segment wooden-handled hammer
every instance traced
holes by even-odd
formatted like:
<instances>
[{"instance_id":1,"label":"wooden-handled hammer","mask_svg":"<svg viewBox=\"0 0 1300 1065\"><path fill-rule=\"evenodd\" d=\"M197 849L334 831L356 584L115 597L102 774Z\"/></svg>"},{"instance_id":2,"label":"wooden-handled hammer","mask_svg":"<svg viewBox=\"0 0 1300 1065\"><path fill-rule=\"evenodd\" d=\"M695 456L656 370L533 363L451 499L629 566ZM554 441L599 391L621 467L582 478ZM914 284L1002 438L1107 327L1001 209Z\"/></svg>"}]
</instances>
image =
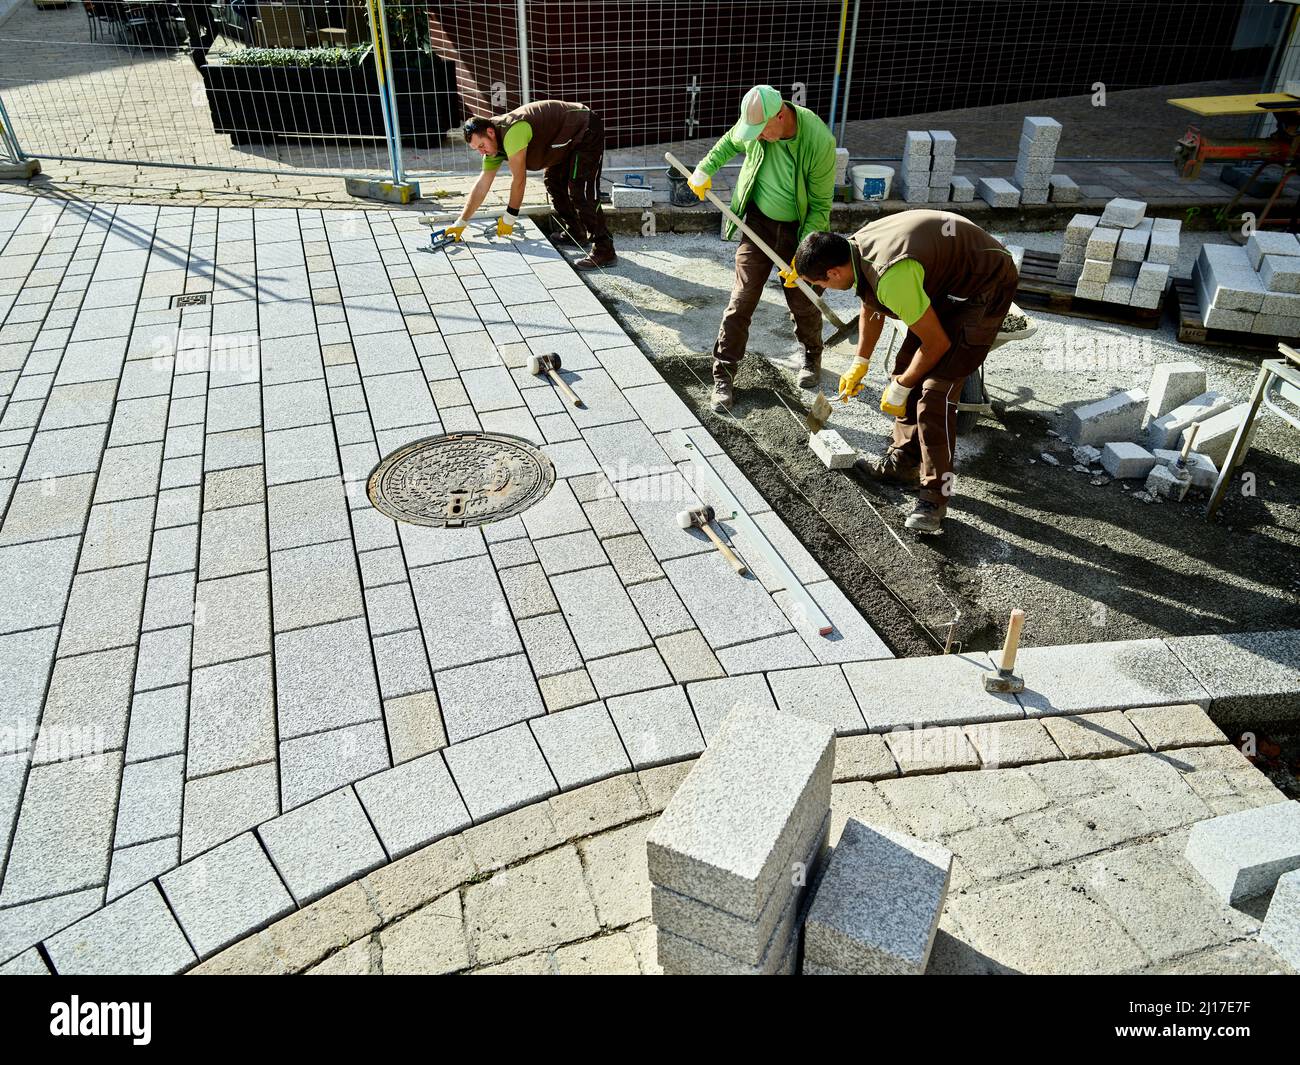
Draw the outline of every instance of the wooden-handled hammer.
<instances>
[{"instance_id":1,"label":"wooden-handled hammer","mask_svg":"<svg viewBox=\"0 0 1300 1065\"><path fill-rule=\"evenodd\" d=\"M572 390L559 374L561 366L561 359L558 353L552 353L541 356L530 356L528 360L528 369L531 374L536 375L546 372L557 388L563 392L574 407L583 407L583 401Z\"/></svg>"},{"instance_id":2,"label":"wooden-handled hammer","mask_svg":"<svg viewBox=\"0 0 1300 1065\"><path fill-rule=\"evenodd\" d=\"M1025 615L1022 609L1014 609L1011 613L1007 632L1002 653L1000 668L995 671L985 672L983 679L985 691L999 693L1018 693L1024 691L1024 679L1014 674L1014 664Z\"/></svg>"},{"instance_id":3,"label":"wooden-handled hammer","mask_svg":"<svg viewBox=\"0 0 1300 1065\"><path fill-rule=\"evenodd\" d=\"M739 575L743 576L748 573L747 567L717 534L711 524L715 516L713 507L705 505L681 511L677 515L677 522L682 529L701 528Z\"/></svg>"}]
</instances>

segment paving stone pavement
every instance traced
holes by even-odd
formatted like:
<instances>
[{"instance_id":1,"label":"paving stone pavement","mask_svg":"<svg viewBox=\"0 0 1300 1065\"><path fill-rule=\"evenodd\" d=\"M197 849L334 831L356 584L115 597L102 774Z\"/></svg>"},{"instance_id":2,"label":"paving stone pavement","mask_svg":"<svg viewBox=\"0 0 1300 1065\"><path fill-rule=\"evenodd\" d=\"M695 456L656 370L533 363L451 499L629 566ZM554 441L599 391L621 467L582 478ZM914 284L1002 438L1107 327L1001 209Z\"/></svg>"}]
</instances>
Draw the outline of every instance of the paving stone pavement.
<instances>
[{"instance_id":1,"label":"paving stone pavement","mask_svg":"<svg viewBox=\"0 0 1300 1065\"><path fill-rule=\"evenodd\" d=\"M1006 721L966 727L985 747L1014 748L1024 759L1016 769L986 758L964 771L949 763L938 775L911 775L891 759L879 735L838 738L831 818L832 844L850 817L942 844L957 857L928 972L934 974L1091 972L1263 974L1292 972L1286 962L1258 938L1263 906L1236 909L1223 903L1183 857L1189 825L1212 814L1274 804L1285 798L1192 707L1162 707L1117 712L1125 723L1160 734L1157 746L1094 751L1067 758L1037 721ZM673 791L694 763L623 773L526 807L427 846L319 900L189 968L193 975L287 973L370 975L421 973L524 974L659 974L645 841ZM1027 754L1025 725L1037 727L1042 742ZM1096 716L1109 731L1118 724L1105 712ZM1058 949L1063 934L1074 944L1066 955ZM11 964L17 969L34 963L24 955Z\"/></svg>"},{"instance_id":2,"label":"paving stone pavement","mask_svg":"<svg viewBox=\"0 0 1300 1065\"><path fill-rule=\"evenodd\" d=\"M1080 649L1039 649L1044 689L1005 701L984 698L978 679L988 656L972 655L942 688L917 682L772 513L763 521L836 626L832 642L808 632L767 566L742 581L702 539L675 526L674 512L708 494L672 433L683 428L739 497L759 512L769 508L609 315L566 293L588 292L563 258L530 227L515 241L479 238L435 256L409 213L59 203L0 193L0 622L0 964L108 905L141 922L196 909L150 901L184 890L191 862L234 893L254 865L267 883L258 904L224 901L186 939L196 956L267 922L287 897L297 906L436 839L598 779L696 757L731 706L750 701L823 717L847 734L1106 710L1142 703L1233 705L1260 695L1215 668L1217 643L1175 654L1160 640L1108 647L1106 684L1080 685L1070 671ZM478 528L451 531L395 523L371 506L364 484L380 457L420 437L479 428L516 434L544 450L558 469L554 489L523 514ZM567 410L548 382L526 373L528 356L558 350L587 408ZM1300 659L1295 632L1271 634L1255 653L1277 664ZM1280 667L1268 690L1290 708L1289 671ZM221 849L254 829L260 855ZM123 967L161 965L161 957L122 956ZM930 748L909 752L910 765L934 767ZM206 304L171 305L180 296L207 296Z\"/></svg>"}]
</instances>

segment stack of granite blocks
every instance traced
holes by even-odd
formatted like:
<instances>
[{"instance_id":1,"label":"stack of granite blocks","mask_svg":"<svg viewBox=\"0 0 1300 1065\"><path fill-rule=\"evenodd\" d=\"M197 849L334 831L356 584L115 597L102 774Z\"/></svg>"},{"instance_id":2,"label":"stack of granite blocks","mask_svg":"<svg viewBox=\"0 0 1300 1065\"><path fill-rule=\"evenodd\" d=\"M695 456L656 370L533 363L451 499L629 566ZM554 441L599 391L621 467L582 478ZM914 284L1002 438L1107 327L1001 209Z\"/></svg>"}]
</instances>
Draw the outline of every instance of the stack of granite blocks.
<instances>
[{"instance_id":1,"label":"stack of granite blocks","mask_svg":"<svg viewBox=\"0 0 1300 1065\"><path fill-rule=\"evenodd\" d=\"M957 202L968 202L974 199L975 187L968 179L954 177L957 138L948 130L925 131L908 131L905 140L902 168L899 178L899 191L902 199L909 204L937 203L948 202L950 198Z\"/></svg>"},{"instance_id":2,"label":"stack of granite blocks","mask_svg":"<svg viewBox=\"0 0 1300 1065\"><path fill-rule=\"evenodd\" d=\"M1177 262L1180 241L1181 221L1174 219L1145 218L1146 205L1140 201L1117 198L1108 203L1102 215L1078 214L1067 225L1057 272L1057 280L1075 284L1075 295L1081 298L1151 309L1158 307L1169 280L1170 267Z\"/></svg>"},{"instance_id":3,"label":"stack of granite blocks","mask_svg":"<svg viewBox=\"0 0 1300 1065\"><path fill-rule=\"evenodd\" d=\"M929 177L929 202L947 202L952 194L957 143L956 138L949 130L930 130L929 134L931 139L931 165Z\"/></svg>"},{"instance_id":4,"label":"stack of granite blocks","mask_svg":"<svg viewBox=\"0 0 1300 1065\"><path fill-rule=\"evenodd\" d=\"M926 970L950 881L953 853L939 844L922 841L893 830L870 826L849 818L819 883L804 926L803 975L922 975Z\"/></svg>"},{"instance_id":5,"label":"stack of granite blocks","mask_svg":"<svg viewBox=\"0 0 1300 1065\"><path fill-rule=\"evenodd\" d=\"M928 131L909 130L906 134L901 169L898 181L900 197L908 204L927 204L930 200L930 177L932 162L932 138Z\"/></svg>"},{"instance_id":6,"label":"stack of granite blocks","mask_svg":"<svg viewBox=\"0 0 1300 1065\"><path fill-rule=\"evenodd\" d=\"M833 729L827 724L750 705L733 708L708 748L676 792L646 840L653 918L658 930L658 960L666 974L789 975L797 971L804 905L826 847L835 746Z\"/></svg>"},{"instance_id":7,"label":"stack of granite blocks","mask_svg":"<svg viewBox=\"0 0 1300 1065\"><path fill-rule=\"evenodd\" d=\"M1291 339L1300 336L1300 242L1292 233L1256 232L1250 236L1245 248L1229 245L1204 245L1193 269L1193 283L1196 289L1202 322L1208 328L1257 333Z\"/></svg>"},{"instance_id":8,"label":"stack of granite blocks","mask_svg":"<svg viewBox=\"0 0 1300 1065\"><path fill-rule=\"evenodd\" d=\"M1055 158L1062 131L1062 124L1049 117L1030 117L1025 118L1022 127L1018 155L1012 183L1019 193L1019 203L1027 205L1043 205L1048 203Z\"/></svg>"}]
</instances>

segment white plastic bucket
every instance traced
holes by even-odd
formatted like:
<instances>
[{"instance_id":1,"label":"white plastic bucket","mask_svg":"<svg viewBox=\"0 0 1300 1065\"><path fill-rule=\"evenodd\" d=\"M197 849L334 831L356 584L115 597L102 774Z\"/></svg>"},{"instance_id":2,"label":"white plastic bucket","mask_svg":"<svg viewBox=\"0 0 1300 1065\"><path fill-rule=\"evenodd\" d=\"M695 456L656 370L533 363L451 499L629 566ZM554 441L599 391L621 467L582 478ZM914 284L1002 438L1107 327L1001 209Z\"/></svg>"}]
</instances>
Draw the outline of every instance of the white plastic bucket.
<instances>
[{"instance_id":1,"label":"white plastic bucket","mask_svg":"<svg viewBox=\"0 0 1300 1065\"><path fill-rule=\"evenodd\" d=\"M865 164L852 167L851 172L855 200L883 200L888 197L894 174L894 168L883 165Z\"/></svg>"}]
</instances>

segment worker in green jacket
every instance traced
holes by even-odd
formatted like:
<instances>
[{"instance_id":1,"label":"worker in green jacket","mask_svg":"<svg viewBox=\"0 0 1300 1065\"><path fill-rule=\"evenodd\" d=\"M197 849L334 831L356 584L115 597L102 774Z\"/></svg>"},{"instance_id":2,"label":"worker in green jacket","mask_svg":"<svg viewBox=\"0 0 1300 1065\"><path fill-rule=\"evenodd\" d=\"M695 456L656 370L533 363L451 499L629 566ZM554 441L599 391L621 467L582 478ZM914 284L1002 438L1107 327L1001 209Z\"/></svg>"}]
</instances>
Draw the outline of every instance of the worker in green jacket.
<instances>
[{"instance_id":1,"label":"worker in green jacket","mask_svg":"<svg viewBox=\"0 0 1300 1065\"><path fill-rule=\"evenodd\" d=\"M742 100L740 121L718 141L689 179L690 187L701 200L711 187L711 177L738 152L746 153L730 206L733 211L784 260L791 261L801 240L810 233L829 229L830 210L834 193L836 141L825 124L814 112L783 100L775 88L761 84L750 89ZM713 351L713 409L728 410L734 401L734 378L744 354L752 317L773 264L768 257L748 236L743 236L735 258L735 282ZM822 350L822 318L817 306L795 286L794 264L780 273L797 337L806 352L797 383L804 388L816 388L820 379ZM729 223L726 235L729 240L737 227Z\"/></svg>"}]
</instances>

